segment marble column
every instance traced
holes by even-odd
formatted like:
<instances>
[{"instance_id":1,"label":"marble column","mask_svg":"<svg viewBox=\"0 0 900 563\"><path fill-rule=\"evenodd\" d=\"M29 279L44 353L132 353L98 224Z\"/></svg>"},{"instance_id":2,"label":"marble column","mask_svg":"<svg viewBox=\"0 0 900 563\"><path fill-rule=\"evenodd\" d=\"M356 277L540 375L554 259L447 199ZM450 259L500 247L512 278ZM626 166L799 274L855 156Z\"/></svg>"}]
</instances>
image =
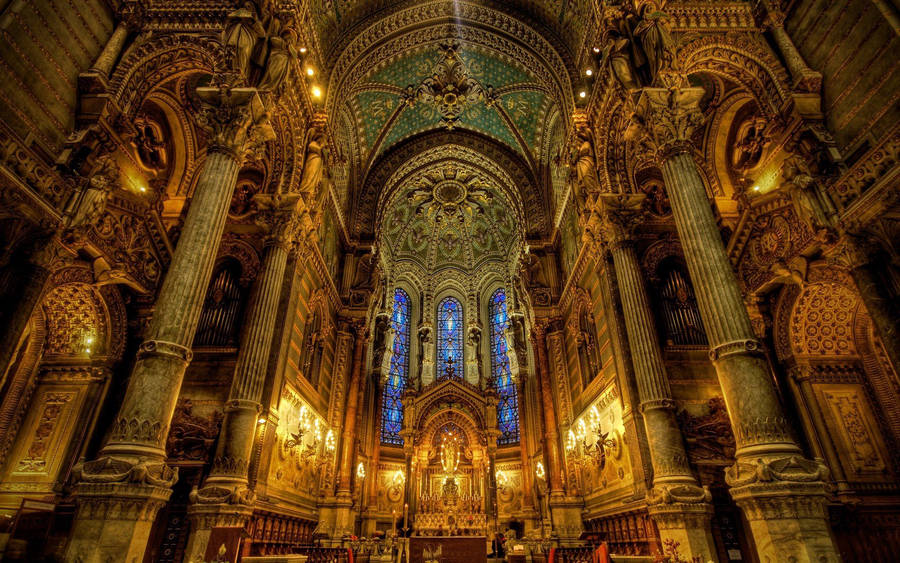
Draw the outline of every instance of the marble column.
<instances>
[{"instance_id":1,"label":"marble column","mask_svg":"<svg viewBox=\"0 0 900 563\"><path fill-rule=\"evenodd\" d=\"M216 527L239 527L244 525L252 513L255 493L248 488L248 472L262 407L261 400L277 317L277 310L288 257L299 222L298 194L260 194L254 198L259 210L257 222L267 230L263 266L254 284L246 313L235 372L211 470L199 491L192 491L188 515L191 521L190 537L185 557L191 561L204 559L212 529Z\"/></svg>"},{"instance_id":2,"label":"marble column","mask_svg":"<svg viewBox=\"0 0 900 563\"><path fill-rule=\"evenodd\" d=\"M829 474L822 462L805 459L787 423L765 356L753 331L737 280L725 250L702 178L692 155L690 136L705 121L699 104L704 91L700 88L646 89L642 91L634 113L632 135L639 134L656 150L676 225L710 345L710 357L715 367L729 413L736 440L736 463L725 474L732 496L746 516L760 560L791 560L799 562L830 562L839 560L827 520L825 482Z\"/></svg>"},{"instance_id":3,"label":"marble column","mask_svg":"<svg viewBox=\"0 0 900 563\"><path fill-rule=\"evenodd\" d=\"M770 0L763 0L761 3L765 12L763 23L771 32L773 38L787 66L793 81L793 87L798 90L806 92L820 92L822 82L822 75L809 67L784 27L785 14L779 7L774 5Z\"/></svg>"},{"instance_id":4,"label":"marble column","mask_svg":"<svg viewBox=\"0 0 900 563\"><path fill-rule=\"evenodd\" d=\"M543 404L545 453L547 458L547 465L546 470L548 474L547 480L551 497L563 497L562 469L558 427L550 377L550 369L546 344L546 337L549 321L544 320L537 322L533 332L538 365L537 370Z\"/></svg>"},{"instance_id":5,"label":"marble column","mask_svg":"<svg viewBox=\"0 0 900 563\"><path fill-rule=\"evenodd\" d=\"M251 111L251 107L262 108L255 90L247 88L198 88L198 95L203 103L197 122L209 133L207 153L173 258L157 299L155 311L145 340L140 346L124 398L111 427L108 440L97 459L80 465L73 471L74 493L78 507L66 559L90 563L110 560L130 561L142 559L153 521L159 509L168 500L178 472L166 464L165 442L185 371L191 359L191 345L202 308L241 162L248 151L258 149L262 140L266 139L264 114Z\"/></svg>"},{"instance_id":6,"label":"marble column","mask_svg":"<svg viewBox=\"0 0 900 563\"><path fill-rule=\"evenodd\" d=\"M640 217L644 195L599 195L598 203L603 237L613 259L640 403L649 443L650 456L654 470L653 487L648 496L649 511L657 525L662 540L673 540L679 543L682 555L704 561L716 560L717 553L710 526L712 511L710 491L700 487L691 470L680 429L675 416L675 407L641 270L631 237Z\"/></svg>"},{"instance_id":7,"label":"marble column","mask_svg":"<svg viewBox=\"0 0 900 563\"><path fill-rule=\"evenodd\" d=\"M122 51L129 32L128 26L125 21L120 21L116 26L112 34L100 54L90 68L89 71L99 74L104 78L108 77Z\"/></svg>"}]
</instances>

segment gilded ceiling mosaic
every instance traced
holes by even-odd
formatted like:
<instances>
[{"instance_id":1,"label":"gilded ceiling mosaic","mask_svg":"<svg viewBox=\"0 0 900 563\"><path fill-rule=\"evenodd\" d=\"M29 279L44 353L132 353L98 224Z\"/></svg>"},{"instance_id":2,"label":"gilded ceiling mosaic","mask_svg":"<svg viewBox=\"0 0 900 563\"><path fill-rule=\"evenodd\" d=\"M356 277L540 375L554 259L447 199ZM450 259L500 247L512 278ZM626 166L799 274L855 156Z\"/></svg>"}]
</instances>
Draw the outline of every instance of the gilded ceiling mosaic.
<instances>
[{"instance_id":1,"label":"gilded ceiling mosaic","mask_svg":"<svg viewBox=\"0 0 900 563\"><path fill-rule=\"evenodd\" d=\"M437 160L403 179L393 191L381 219L381 244L397 261L410 260L426 271L435 271L452 266L472 272L487 263L507 260L521 243L522 237L517 226L520 215L517 205L511 201L508 192L475 166L460 162Z\"/></svg>"},{"instance_id":2,"label":"gilded ceiling mosaic","mask_svg":"<svg viewBox=\"0 0 900 563\"><path fill-rule=\"evenodd\" d=\"M395 144L415 134L442 127L474 130L501 142L523 155L540 146L541 123L554 103L546 88L528 70L501 54L479 46L457 42L444 42L422 46L386 61L372 69L356 88L351 104L358 126L358 142L364 160L371 161Z\"/></svg>"}]
</instances>

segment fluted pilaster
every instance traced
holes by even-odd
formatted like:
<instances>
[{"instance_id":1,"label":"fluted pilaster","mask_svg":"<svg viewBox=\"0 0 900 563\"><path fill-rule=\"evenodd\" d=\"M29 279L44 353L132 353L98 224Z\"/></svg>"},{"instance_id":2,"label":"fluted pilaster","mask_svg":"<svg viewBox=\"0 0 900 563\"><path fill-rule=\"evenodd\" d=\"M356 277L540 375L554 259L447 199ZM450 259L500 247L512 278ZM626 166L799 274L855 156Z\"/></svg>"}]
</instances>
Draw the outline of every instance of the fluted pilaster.
<instances>
[{"instance_id":1,"label":"fluted pilaster","mask_svg":"<svg viewBox=\"0 0 900 563\"><path fill-rule=\"evenodd\" d=\"M550 370L546 340L547 321L537 323L534 329L535 349L538 356L538 371L541 396L543 403L545 452L547 457L548 482L551 496L560 497L564 495L564 491L562 479L562 460L559 442L558 423L556 415L556 408L554 404L552 387L550 379Z\"/></svg>"},{"instance_id":2,"label":"fluted pilaster","mask_svg":"<svg viewBox=\"0 0 900 563\"><path fill-rule=\"evenodd\" d=\"M355 334L354 350L351 377L347 389L347 401L343 425L342 440L340 452L337 495L349 498L351 491L351 483L353 467L353 457L356 441L356 429L357 413L359 406L359 393L364 365L364 357L367 340L365 326L361 323L354 324Z\"/></svg>"}]
</instances>

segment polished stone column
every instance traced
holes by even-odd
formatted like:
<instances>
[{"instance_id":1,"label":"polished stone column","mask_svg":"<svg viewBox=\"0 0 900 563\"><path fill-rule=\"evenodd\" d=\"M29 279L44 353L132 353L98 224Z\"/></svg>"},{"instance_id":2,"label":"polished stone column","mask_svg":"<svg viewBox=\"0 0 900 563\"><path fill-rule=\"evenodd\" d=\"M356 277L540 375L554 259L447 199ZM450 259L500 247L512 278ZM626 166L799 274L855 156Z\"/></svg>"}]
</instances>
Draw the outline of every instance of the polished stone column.
<instances>
[{"instance_id":1,"label":"polished stone column","mask_svg":"<svg viewBox=\"0 0 900 563\"><path fill-rule=\"evenodd\" d=\"M547 457L548 484L551 497L564 497L564 490L562 480L562 469L558 427L550 377L550 369L546 344L546 335L549 321L543 320L536 323L533 332L535 349L537 356L539 382L543 404L545 453Z\"/></svg>"},{"instance_id":2,"label":"polished stone column","mask_svg":"<svg viewBox=\"0 0 900 563\"><path fill-rule=\"evenodd\" d=\"M153 521L159 508L168 500L178 472L166 464L165 442L185 371L191 359L191 346L227 216L228 209L241 163L248 150L257 149L265 119L251 111L251 105L261 107L255 89L198 88L198 95L204 103L197 122L209 133L207 154L173 258L156 302L156 307L145 341L141 344L122 404L110 430L109 439L96 460L82 464L74 470L75 493L78 509L66 558L87 563L111 560L129 561L142 559Z\"/></svg>"},{"instance_id":3,"label":"polished stone column","mask_svg":"<svg viewBox=\"0 0 900 563\"><path fill-rule=\"evenodd\" d=\"M188 515L192 524L185 558L192 561L201 559L206 555L208 541L213 527L241 527L252 514L255 493L248 488L248 472L262 407L261 400L274 333L281 290L289 253L300 221L299 194L260 194L254 198L259 210L257 222L267 230L265 254L261 271L254 284L245 317L235 372L211 470L200 490L192 492Z\"/></svg>"},{"instance_id":4,"label":"polished stone column","mask_svg":"<svg viewBox=\"0 0 900 563\"><path fill-rule=\"evenodd\" d=\"M522 486L523 492L522 511L526 520L526 524L530 528L532 522L538 522L539 516L534 506L532 473L530 470L530 457L528 451L528 441L524 432L521 432L519 441L520 457L522 469ZM524 373L520 372L520 380L517 386L519 395L518 397L520 412L520 425L524 430L527 399L526 394L526 387Z\"/></svg>"},{"instance_id":5,"label":"polished stone column","mask_svg":"<svg viewBox=\"0 0 900 563\"><path fill-rule=\"evenodd\" d=\"M680 429L675 416L675 405L659 345L657 332L643 280L643 276L631 238L634 229L639 221L644 195L600 195L598 210L601 216L603 237L613 258L634 371L649 444L650 456L654 470L653 487L648 496L649 512L656 522L663 540L671 539L679 543L684 556L707 561L716 559L717 554L710 526L712 511L710 491L700 487L691 470Z\"/></svg>"},{"instance_id":6,"label":"polished stone column","mask_svg":"<svg viewBox=\"0 0 900 563\"><path fill-rule=\"evenodd\" d=\"M784 59L793 80L793 88L806 92L817 92L821 89L822 75L809 67L784 27L785 13L770 0L763 0L759 3L765 12L762 24L770 30L777 46Z\"/></svg>"},{"instance_id":7,"label":"polished stone column","mask_svg":"<svg viewBox=\"0 0 900 563\"><path fill-rule=\"evenodd\" d=\"M700 173L693 159L690 137L704 119L698 104L703 94L702 88L647 89L642 91L633 119L636 129L657 152L676 225L710 345L710 357L716 369L736 438L736 464L727 470L726 478L733 497L746 516L761 560L792 560L800 562L839 561L827 521L825 483L828 473L822 462L805 459L792 434L781 406L772 375L752 328L734 272L725 250Z\"/></svg>"}]
</instances>

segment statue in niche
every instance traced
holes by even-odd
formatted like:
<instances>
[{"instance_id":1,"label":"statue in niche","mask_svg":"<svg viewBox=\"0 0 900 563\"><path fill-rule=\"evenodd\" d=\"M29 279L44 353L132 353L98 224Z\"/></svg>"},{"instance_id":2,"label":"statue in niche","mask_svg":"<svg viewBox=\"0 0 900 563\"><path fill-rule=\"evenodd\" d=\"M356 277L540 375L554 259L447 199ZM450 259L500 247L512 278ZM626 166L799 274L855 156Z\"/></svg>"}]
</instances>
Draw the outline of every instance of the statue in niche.
<instances>
[{"instance_id":1,"label":"statue in niche","mask_svg":"<svg viewBox=\"0 0 900 563\"><path fill-rule=\"evenodd\" d=\"M229 13L227 17L227 22L222 35L222 39L232 58L232 68L246 78L248 74L252 55L259 39L266 35L255 2L245 1L241 7Z\"/></svg>"},{"instance_id":2,"label":"statue in niche","mask_svg":"<svg viewBox=\"0 0 900 563\"><path fill-rule=\"evenodd\" d=\"M110 195L118 184L119 176L119 167L112 155L106 154L98 157L86 185L83 189L77 204L68 221L68 228L74 228L92 225L98 220L105 210Z\"/></svg>"},{"instance_id":3,"label":"statue in niche","mask_svg":"<svg viewBox=\"0 0 900 563\"><path fill-rule=\"evenodd\" d=\"M466 361L468 374L476 376L479 386L483 387L483 380L484 378L481 345L480 347L482 331L477 325L469 326L466 344Z\"/></svg>"},{"instance_id":4,"label":"statue in niche","mask_svg":"<svg viewBox=\"0 0 900 563\"><path fill-rule=\"evenodd\" d=\"M544 288L549 287L549 283L545 274L542 261L540 257L534 254L528 253L523 254L523 277L528 288Z\"/></svg>"},{"instance_id":5,"label":"statue in niche","mask_svg":"<svg viewBox=\"0 0 900 563\"><path fill-rule=\"evenodd\" d=\"M590 128L582 123L576 131L577 146L574 150L571 159L575 172L577 182L573 183L573 192L578 212L585 210L587 196L595 194L600 192L600 186L597 174L596 162L594 151L593 135Z\"/></svg>"},{"instance_id":6,"label":"statue in niche","mask_svg":"<svg viewBox=\"0 0 900 563\"><path fill-rule=\"evenodd\" d=\"M419 350L419 378L420 382L424 378L426 374L433 374L434 368L434 344L431 326L423 326L419 328L418 334L420 343Z\"/></svg>"},{"instance_id":7,"label":"statue in niche","mask_svg":"<svg viewBox=\"0 0 900 563\"><path fill-rule=\"evenodd\" d=\"M669 16L662 9L666 2L646 1L637 9L633 2L624 2L620 5L604 5L602 41L605 45L600 62L601 67L608 62L615 78L626 91L632 91L644 87L665 87L672 86L669 74L676 61L675 52L675 43L668 24Z\"/></svg>"},{"instance_id":8,"label":"statue in niche","mask_svg":"<svg viewBox=\"0 0 900 563\"><path fill-rule=\"evenodd\" d=\"M305 160L298 190L304 197L308 201L315 199L318 207L319 199L317 196L320 184L324 175L324 159L327 155L326 139L322 131L317 128L312 128L309 132Z\"/></svg>"},{"instance_id":9,"label":"statue in niche","mask_svg":"<svg viewBox=\"0 0 900 563\"><path fill-rule=\"evenodd\" d=\"M832 227L832 220L837 211L829 196L819 188L805 160L798 155L791 155L782 163L781 174L784 181L783 187L787 190L792 202L797 216L819 234L823 234Z\"/></svg>"},{"instance_id":10,"label":"statue in niche","mask_svg":"<svg viewBox=\"0 0 900 563\"><path fill-rule=\"evenodd\" d=\"M385 312L380 312L375 319L375 330L373 342L373 358L372 365L374 369L379 369L382 364L385 354L393 340L390 336L391 329L391 315Z\"/></svg>"},{"instance_id":11,"label":"statue in niche","mask_svg":"<svg viewBox=\"0 0 900 563\"><path fill-rule=\"evenodd\" d=\"M147 118L143 116L137 116L134 121L134 127L138 131L132 141L132 145L137 153L142 165L147 169L157 171L166 169L167 163L167 154L164 141L158 127Z\"/></svg>"},{"instance_id":12,"label":"statue in niche","mask_svg":"<svg viewBox=\"0 0 900 563\"><path fill-rule=\"evenodd\" d=\"M755 117L744 122L740 127L737 133L732 155L732 165L735 170L744 174L758 166L764 151L771 141L770 137L767 133L768 121L760 117Z\"/></svg>"},{"instance_id":13,"label":"statue in niche","mask_svg":"<svg viewBox=\"0 0 900 563\"><path fill-rule=\"evenodd\" d=\"M268 39L268 57L264 68L264 72L257 89L264 91L276 91L284 81L290 69L291 61L296 60L298 56L295 49L297 34L292 25L288 24L277 32L270 35ZM277 18L273 18L273 22L278 22ZM281 28L280 22L277 27Z\"/></svg>"},{"instance_id":14,"label":"statue in niche","mask_svg":"<svg viewBox=\"0 0 900 563\"><path fill-rule=\"evenodd\" d=\"M642 48L648 64L650 77L650 84L653 85L659 81L661 74L672 68L675 58L675 43L670 32L668 22L670 16L661 10L662 5L657 6L655 2L647 2L640 9L640 20L634 29L634 35L640 39Z\"/></svg>"}]
</instances>

